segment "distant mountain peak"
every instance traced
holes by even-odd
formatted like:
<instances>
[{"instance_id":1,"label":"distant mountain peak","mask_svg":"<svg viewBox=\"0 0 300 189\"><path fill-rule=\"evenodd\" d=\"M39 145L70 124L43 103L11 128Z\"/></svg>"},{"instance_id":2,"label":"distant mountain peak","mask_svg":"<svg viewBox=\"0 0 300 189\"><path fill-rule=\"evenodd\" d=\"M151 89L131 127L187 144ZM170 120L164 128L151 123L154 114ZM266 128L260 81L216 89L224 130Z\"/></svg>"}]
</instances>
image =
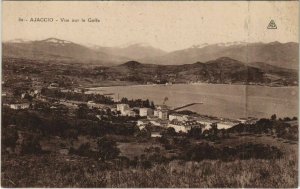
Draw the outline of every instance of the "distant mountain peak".
<instances>
[{"instance_id":1,"label":"distant mountain peak","mask_svg":"<svg viewBox=\"0 0 300 189\"><path fill-rule=\"evenodd\" d=\"M63 40L56 38L48 38L44 40L40 40L43 42L52 43L67 44L73 43L73 42L65 40Z\"/></svg>"},{"instance_id":2,"label":"distant mountain peak","mask_svg":"<svg viewBox=\"0 0 300 189\"><path fill-rule=\"evenodd\" d=\"M7 41L7 43L28 43L33 41L25 39L18 38L16 39L15 39Z\"/></svg>"},{"instance_id":3,"label":"distant mountain peak","mask_svg":"<svg viewBox=\"0 0 300 189\"><path fill-rule=\"evenodd\" d=\"M282 44L278 41L273 41L275 42L270 42L269 45L275 45Z\"/></svg>"},{"instance_id":4,"label":"distant mountain peak","mask_svg":"<svg viewBox=\"0 0 300 189\"><path fill-rule=\"evenodd\" d=\"M148 43L129 43L127 44L121 45L120 48L125 48L140 47L153 47Z\"/></svg>"},{"instance_id":5,"label":"distant mountain peak","mask_svg":"<svg viewBox=\"0 0 300 189\"><path fill-rule=\"evenodd\" d=\"M240 41L235 41L233 42L219 43L218 43L215 45L225 47L229 46L244 45L248 44L246 43L248 42Z\"/></svg>"},{"instance_id":6,"label":"distant mountain peak","mask_svg":"<svg viewBox=\"0 0 300 189\"><path fill-rule=\"evenodd\" d=\"M219 57L221 58L217 58L216 60L223 61L238 61L229 57Z\"/></svg>"},{"instance_id":7,"label":"distant mountain peak","mask_svg":"<svg viewBox=\"0 0 300 189\"><path fill-rule=\"evenodd\" d=\"M243 45L247 44L247 42L241 41L233 41L233 42L217 43L212 44L204 43L198 45L194 45L190 48L203 48L209 46L213 46L226 47L230 46Z\"/></svg>"},{"instance_id":8,"label":"distant mountain peak","mask_svg":"<svg viewBox=\"0 0 300 189\"><path fill-rule=\"evenodd\" d=\"M208 43L201 43L203 44L194 45L190 48L201 48L205 47L209 45Z\"/></svg>"}]
</instances>

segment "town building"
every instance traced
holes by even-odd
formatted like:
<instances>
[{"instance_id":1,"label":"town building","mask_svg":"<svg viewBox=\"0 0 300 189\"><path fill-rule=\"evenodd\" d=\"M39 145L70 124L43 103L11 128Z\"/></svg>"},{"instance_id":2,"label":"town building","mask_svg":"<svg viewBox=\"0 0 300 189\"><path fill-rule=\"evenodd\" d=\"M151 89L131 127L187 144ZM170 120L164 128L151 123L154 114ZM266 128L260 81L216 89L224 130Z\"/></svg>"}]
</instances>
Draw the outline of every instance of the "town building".
<instances>
[{"instance_id":1,"label":"town building","mask_svg":"<svg viewBox=\"0 0 300 189\"><path fill-rule=\"evenodd\" d=\"M85 93L85 90L81 88L74 88L73 92L74 90L74 93Z\"/></svg>"},{"instance_id":2,"label":"town building","mask_svg":"<svg viewBox=\"0 0 300 189\"><path fill-rule=\"evenodd\" d=\"M151 132L151 137L154 138L159 138L163 136L159 133L161 132L159 132L153 131L155 132Z\"/></svg>"},{"instance_id":3,"label":"town building","mask_svg":"<svg viewBox=\"0 0 300 189\"><path fill-rule=\"evenodd\" d=\"M168 118L168 110L160 110L158 116L159 118L163 120L167 120Z\"/></svg>"},{"instance_id":4,"label":"town building","mask_svg":"<svg viewBox=\"0 0 300 189\"><path fill-rule=\"evenodd\" d=\"M167 120L163 120L156 117L156 118L147 119L150 121L150 122L152 126L165 127L167 126L169 121Z\"/></svg>"},{"instance_id":5,"label":"town building","mask_svg":"<svg viewBox=\"0 0 300 189\"><path fill-rule=\"evenodd\" d=\"M259 120L256 118L252 117L249 117L245 118L240 118L236 120L240 122L240 123L247 124L254 124Z\"/></svg>"},{"instance_id":6,"label":"town building","mask_svg":"<svg viewBox=\"0 0 300 189\"><path fill-rule=\"evenodd\" d=\"M171 121L168 125L168 127L170 127L174 128L176 132L182 132L186 133L190 130L195 127L201 127L201 125L195 121L179 121L175 119Z\"/></svg>"},{"instance_id":7,"label":"town building","mask_svg":"<svg viewBox=\"0 0 300 189\"><path fill-rule=\"evenodd\" d=\"M26 97L27 93L22 93L21 95L21 99L24 99Z\"/></svg>"},{"instance_id":8,"label":"town building","mask_svg":"<svg viewBox=\"0 0 300 189\"><path fill-rule=\"evenodd\" d=\"M156 106L156 108L154 112L154 116L158 117L160 119L164 120L168 120L169 108L165 105L158 105L160 106Z\"/></svg>"},{"instance_id":9,"label":"town building","mask_svg":"<svg viewBox=\"0 0 300 189\"><path fill-rule=\"evenodd\" d=\"M124 116L127 115L127 111L131 109L130 108L128 104L117 104L117 111L120 111L122 116L123 114Z\"/></svg>"},{"instance_id":10,"label":"town building","mask_svg":"<svg viewBox=\"0 0 300 189\"><path fill-rule=\"evenodd\" d=\"M104 104L100 104L96 103L93 101L89 101L88 100L87 105L90 109L95 108L101 109L105 107L105 105Z\"/></svg>"},{"instance_id":11,"label":"town building","mask_svg":"<svg viewBox=\"0 0 300 189\"><path fill-rule=\"evenodd\" d=\"M110 108L111 112L113 112L117 114L117 108L111 107Z\"/></svg>"},{"instance_id":12,"label":"town building","mask_svg":"<svg viewBox=\"0 0 300 189\"><path fill-rule=\"evenodd\" d=\"M188 121L188 115L186 115L174 113L175 114L170 114L169 117L169 121L176 120L183 122L184 121Z\"/></svg>"},{"instance_id":13,"label":"town building","mask_svg":"<svg viewBox=\"0 0 300 189\"><path fill-rule=\"evenodd\" d=\"M133 117L137 116L137 113L135 111L131 110L127 110L127 112L126 110L124 115L128 116Z\"/></svg>"},{"instance_id":14,"label":"town building","mask_svg":"<svg viewBox=\"0 0 300 189\"><path fill-rule=\"evenodd\" d=\"M217 128L220 129L228 129L240 123L236 121L221 121L217 123Z\"/></svg>"},{"instance_id":15,"label":"town building","mask_svg":"<svg viewBox=\"0 0 300 189\"><path fill-rule=\"evenodd\" d=\"M27 109L31 106L30 105L29 103L17 103L15 104L11 104L9 105L11 109L17 109L15 110L20 109Z\"/></svg>"},{"instance_id":16,"label":"town building","mask_svg":"<svg viewBox=\"0 0 300 189\"><path fill-rule=\"evenodd\" d=\"M155 113L154 112L151 108L140 108L139 111L139 115L142 117L151 116Z\"/></svg>"},{"instance_id":17,"label":"town building","mask_svg":"<svg viewBox=\"0 0 300 189\"><path fill-rule=\"evenodd\" d=\"M150 121L146 119L142 119L137 121L137 126L146 125L147 125L151 122Z\"/></svg>"},{"instance_id":18,"label":"town building","mask_svg":"<svg viewBox=\"0 0 300 189\"><path fill-rule=\"evenodd\" d=\"M220 121L206 117L196 117L194 118L196 122L204 126L203 129L203 130L207 130L211 129L213 125L218 125L216 124Z\"/></svg>"}]
</instances>

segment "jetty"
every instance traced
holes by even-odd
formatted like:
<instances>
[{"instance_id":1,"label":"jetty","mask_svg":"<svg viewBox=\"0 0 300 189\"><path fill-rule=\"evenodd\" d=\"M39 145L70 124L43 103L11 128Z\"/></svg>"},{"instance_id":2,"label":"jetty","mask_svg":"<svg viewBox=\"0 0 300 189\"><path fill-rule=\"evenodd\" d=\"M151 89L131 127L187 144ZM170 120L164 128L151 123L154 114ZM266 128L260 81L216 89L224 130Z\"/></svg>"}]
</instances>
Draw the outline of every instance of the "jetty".
<instances>
[{"instance_id":1,"label":"jetty","mask_svg":"<svg viewBox=\"0 0 300 189\"><path fill-rule=\"evenodd\" d=\"M198 104L204 104L201 102L197 103L193 103L187 104L186 105L174 108L173 111L177 111L177 110L185 108L191 106Z\"/></svg>"}]
</instances>

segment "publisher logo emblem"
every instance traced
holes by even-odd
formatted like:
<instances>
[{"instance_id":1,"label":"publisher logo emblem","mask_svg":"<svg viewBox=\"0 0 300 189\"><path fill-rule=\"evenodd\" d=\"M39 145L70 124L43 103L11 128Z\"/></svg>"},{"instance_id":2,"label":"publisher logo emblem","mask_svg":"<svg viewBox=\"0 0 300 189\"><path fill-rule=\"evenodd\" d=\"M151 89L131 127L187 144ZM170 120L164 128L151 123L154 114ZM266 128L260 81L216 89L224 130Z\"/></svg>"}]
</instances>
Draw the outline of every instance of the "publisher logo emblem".
<instances>
[{"instance_id":1,"label":"publisher logo emblem","mask_svg":"<svg viewBox=\"0 0 300 189\"><path fill-rule=\"evenodd\" d=\"M276 25L274 20L271 20L268 25L267 29L277 29L277 25Z\"/></svg>"}]
</instances>

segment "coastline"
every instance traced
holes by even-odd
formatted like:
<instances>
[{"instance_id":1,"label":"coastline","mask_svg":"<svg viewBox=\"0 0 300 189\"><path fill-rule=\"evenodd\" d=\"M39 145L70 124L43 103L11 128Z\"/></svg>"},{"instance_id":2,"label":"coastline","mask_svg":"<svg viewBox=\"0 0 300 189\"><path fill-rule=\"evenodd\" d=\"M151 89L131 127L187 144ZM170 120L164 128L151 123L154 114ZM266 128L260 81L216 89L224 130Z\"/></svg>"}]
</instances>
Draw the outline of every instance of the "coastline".
<instances>
[{"instance_id":1,"label":"coastline","mask_svg":"<svg viewBox=\"0 0 300 189\"><path fill-rule=\"evenodd\" d=\"M176 83L174 84L137 84L119 85L102 86L92 87L85 87L85 89L90 90L99 90L112 87L147 87L162 86L166 86L166 87L170 86L187 85L193 85L197 86L206 85L222 85L235 86L239 86L252 87L250 86L261 87L278 88L296 88L300 87L296 85L290 86L277 86L263 85L245 84L231 84L213 83Z\"/></svg>"}]
</instances>

